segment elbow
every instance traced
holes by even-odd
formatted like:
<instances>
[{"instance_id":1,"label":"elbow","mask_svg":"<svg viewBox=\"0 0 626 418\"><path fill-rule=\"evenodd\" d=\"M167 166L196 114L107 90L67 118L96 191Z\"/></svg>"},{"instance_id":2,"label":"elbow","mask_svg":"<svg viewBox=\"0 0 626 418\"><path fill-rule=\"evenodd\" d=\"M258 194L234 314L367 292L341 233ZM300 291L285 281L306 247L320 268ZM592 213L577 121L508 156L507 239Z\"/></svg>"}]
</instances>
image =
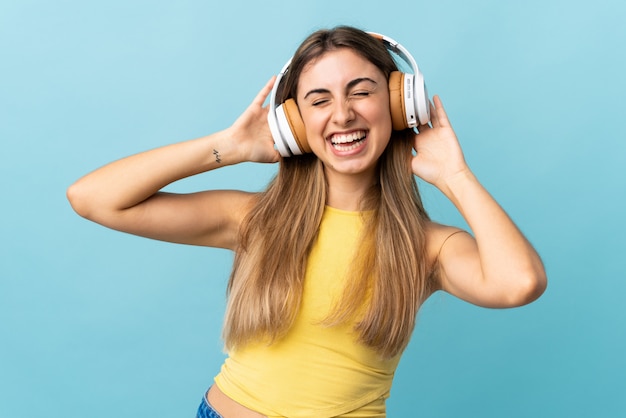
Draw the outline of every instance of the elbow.
<instances>
[{"instance_id":1,"label":"elbow","mask_svg":"<svg viewBox=\"0 0 626 418\"><path fill-rule=\"evenodd\" d=\"M89 219L91 212L89 208L89 203L90 199L87 197L85 192L81 186L80 182L76 182L67 188L66 192L66 196L72 208L76 213L82 217Z\"/></svg>"},{"instance_id":2,"label":"elbow","mask_svg":"<svg viewBox=\"0 0 626 418\"><path fill-rule=\"evenodd\" d=\"M542 267L537 269L533 269L520 275L516 281L516 290L511 293L508 305L511 307L517 307L526 305L535 301L544 293L547 287L547 277L544 269Z\"/></svg>"}]
</instances>

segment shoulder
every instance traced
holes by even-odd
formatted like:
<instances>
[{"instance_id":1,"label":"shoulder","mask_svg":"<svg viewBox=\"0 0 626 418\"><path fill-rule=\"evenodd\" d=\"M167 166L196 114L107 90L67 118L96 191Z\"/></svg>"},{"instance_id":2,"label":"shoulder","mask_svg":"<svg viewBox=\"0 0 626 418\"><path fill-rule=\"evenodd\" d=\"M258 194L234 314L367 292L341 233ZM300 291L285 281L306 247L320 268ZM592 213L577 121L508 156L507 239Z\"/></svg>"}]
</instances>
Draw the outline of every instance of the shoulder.
<instances>
[{"instance_id":1,"label":"shoulder","mask_svg":"<svg viewBox=\"0 0 626 418\"><path fill-rule=\"evenodd\" d=\"M464 235L470 235L465 231L457 227L440 224L435 222L429 221L426 226L425 230L426 240L427 254L429 261L435 262L440 254L443 244L454 235L465 233Z\"/></svg>"},{"instance_id":2,"label":"shoulder","mask_svg":"<svg viewBox=\"0 0 626 418\"><path fill-rule=\"evenodd\" d=\"M454 253L464 248L473 247L475 243L474 237L466 231L458 227L445 225L429 221L425 227L427 259L431 270L436 276L439 276L439 270L443 261L444 256L448 258L454 258ZM444 246L446 250L444 254Z\"/></svg>"}]
</instances>

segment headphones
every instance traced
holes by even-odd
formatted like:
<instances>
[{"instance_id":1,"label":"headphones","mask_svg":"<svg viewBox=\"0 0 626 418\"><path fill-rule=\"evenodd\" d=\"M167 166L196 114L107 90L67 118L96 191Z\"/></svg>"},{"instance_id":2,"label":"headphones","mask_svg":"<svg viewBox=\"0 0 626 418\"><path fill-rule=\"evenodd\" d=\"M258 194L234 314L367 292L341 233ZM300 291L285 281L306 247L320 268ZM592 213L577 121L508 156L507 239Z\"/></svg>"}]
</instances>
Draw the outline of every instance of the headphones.
<instances>
[{"instance_id":1,"label":"headphones","mask_svg":"<svg viewBox=\"0 0 626 418\"><path fill-rule=\"evenodd\" d=\"M399 130L415 127L419 124L427 124L430 119L430 109L428 95L423 76L411 54L401 44L386 36L369 31L368 34L382 41L389 52L393 52L412 68L413 74L395 71L390 74L389 81L390 106L393 130ZM281 81L287 72L292 59L289 59L277 76L270 95L268 121L270 129L276 148L283 157L287 157L312 152L306 138L306 131L295 100L291 98L276 106L276 96Z\"/></svg>"}]
</instances>

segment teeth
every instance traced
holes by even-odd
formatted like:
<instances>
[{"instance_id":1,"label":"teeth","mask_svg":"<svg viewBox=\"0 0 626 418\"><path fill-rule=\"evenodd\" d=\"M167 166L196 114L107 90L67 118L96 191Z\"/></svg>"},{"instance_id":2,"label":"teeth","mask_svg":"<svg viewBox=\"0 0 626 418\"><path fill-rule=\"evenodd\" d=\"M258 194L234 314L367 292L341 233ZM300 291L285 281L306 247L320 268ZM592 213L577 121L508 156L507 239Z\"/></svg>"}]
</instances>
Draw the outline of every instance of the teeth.
<instances>
[{"instance_id":1,"label":"teeth","mask_svg":"<svg viewBox=\"0 0 626 418\"><path fill-rule=\"evenodd\" d=\"M337 135L333 136L331 140L331 141L333 145L350 143L364 138L366 134L362 131L358 131L349 134Z\"/></svg>"},{"instance_id":2,"label":"teeth","mask_svg":"<svg viewBox=\"0 0 626 418\"><path fill-rule=\"evenodd\" d=\"M360 145L361 141L357 141L349 144L348 145L338 144L333 143L332 145L336 150L343 151L349 151L356 148Z\"/></svg>"}]
</instances>

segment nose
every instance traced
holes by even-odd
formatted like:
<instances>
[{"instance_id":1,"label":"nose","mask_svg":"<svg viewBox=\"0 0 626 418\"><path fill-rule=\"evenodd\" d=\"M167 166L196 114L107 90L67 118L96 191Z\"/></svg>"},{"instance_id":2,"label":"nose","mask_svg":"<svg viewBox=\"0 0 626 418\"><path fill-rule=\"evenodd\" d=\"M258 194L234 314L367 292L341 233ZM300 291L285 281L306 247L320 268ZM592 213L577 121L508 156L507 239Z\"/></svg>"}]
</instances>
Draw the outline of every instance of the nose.
<instances>
[{"instance_id":1,"label":"nose","mask_svg":"<svg viewBox=\"0 0 626 418\"><path fill-rule=\"evenodd\" d=\"M351 104L349 100L336 101L334 106L332 118L335 123L341 126L345 126L346 125L355 119L355 114Z\"/></svg>"}]
</instances>

